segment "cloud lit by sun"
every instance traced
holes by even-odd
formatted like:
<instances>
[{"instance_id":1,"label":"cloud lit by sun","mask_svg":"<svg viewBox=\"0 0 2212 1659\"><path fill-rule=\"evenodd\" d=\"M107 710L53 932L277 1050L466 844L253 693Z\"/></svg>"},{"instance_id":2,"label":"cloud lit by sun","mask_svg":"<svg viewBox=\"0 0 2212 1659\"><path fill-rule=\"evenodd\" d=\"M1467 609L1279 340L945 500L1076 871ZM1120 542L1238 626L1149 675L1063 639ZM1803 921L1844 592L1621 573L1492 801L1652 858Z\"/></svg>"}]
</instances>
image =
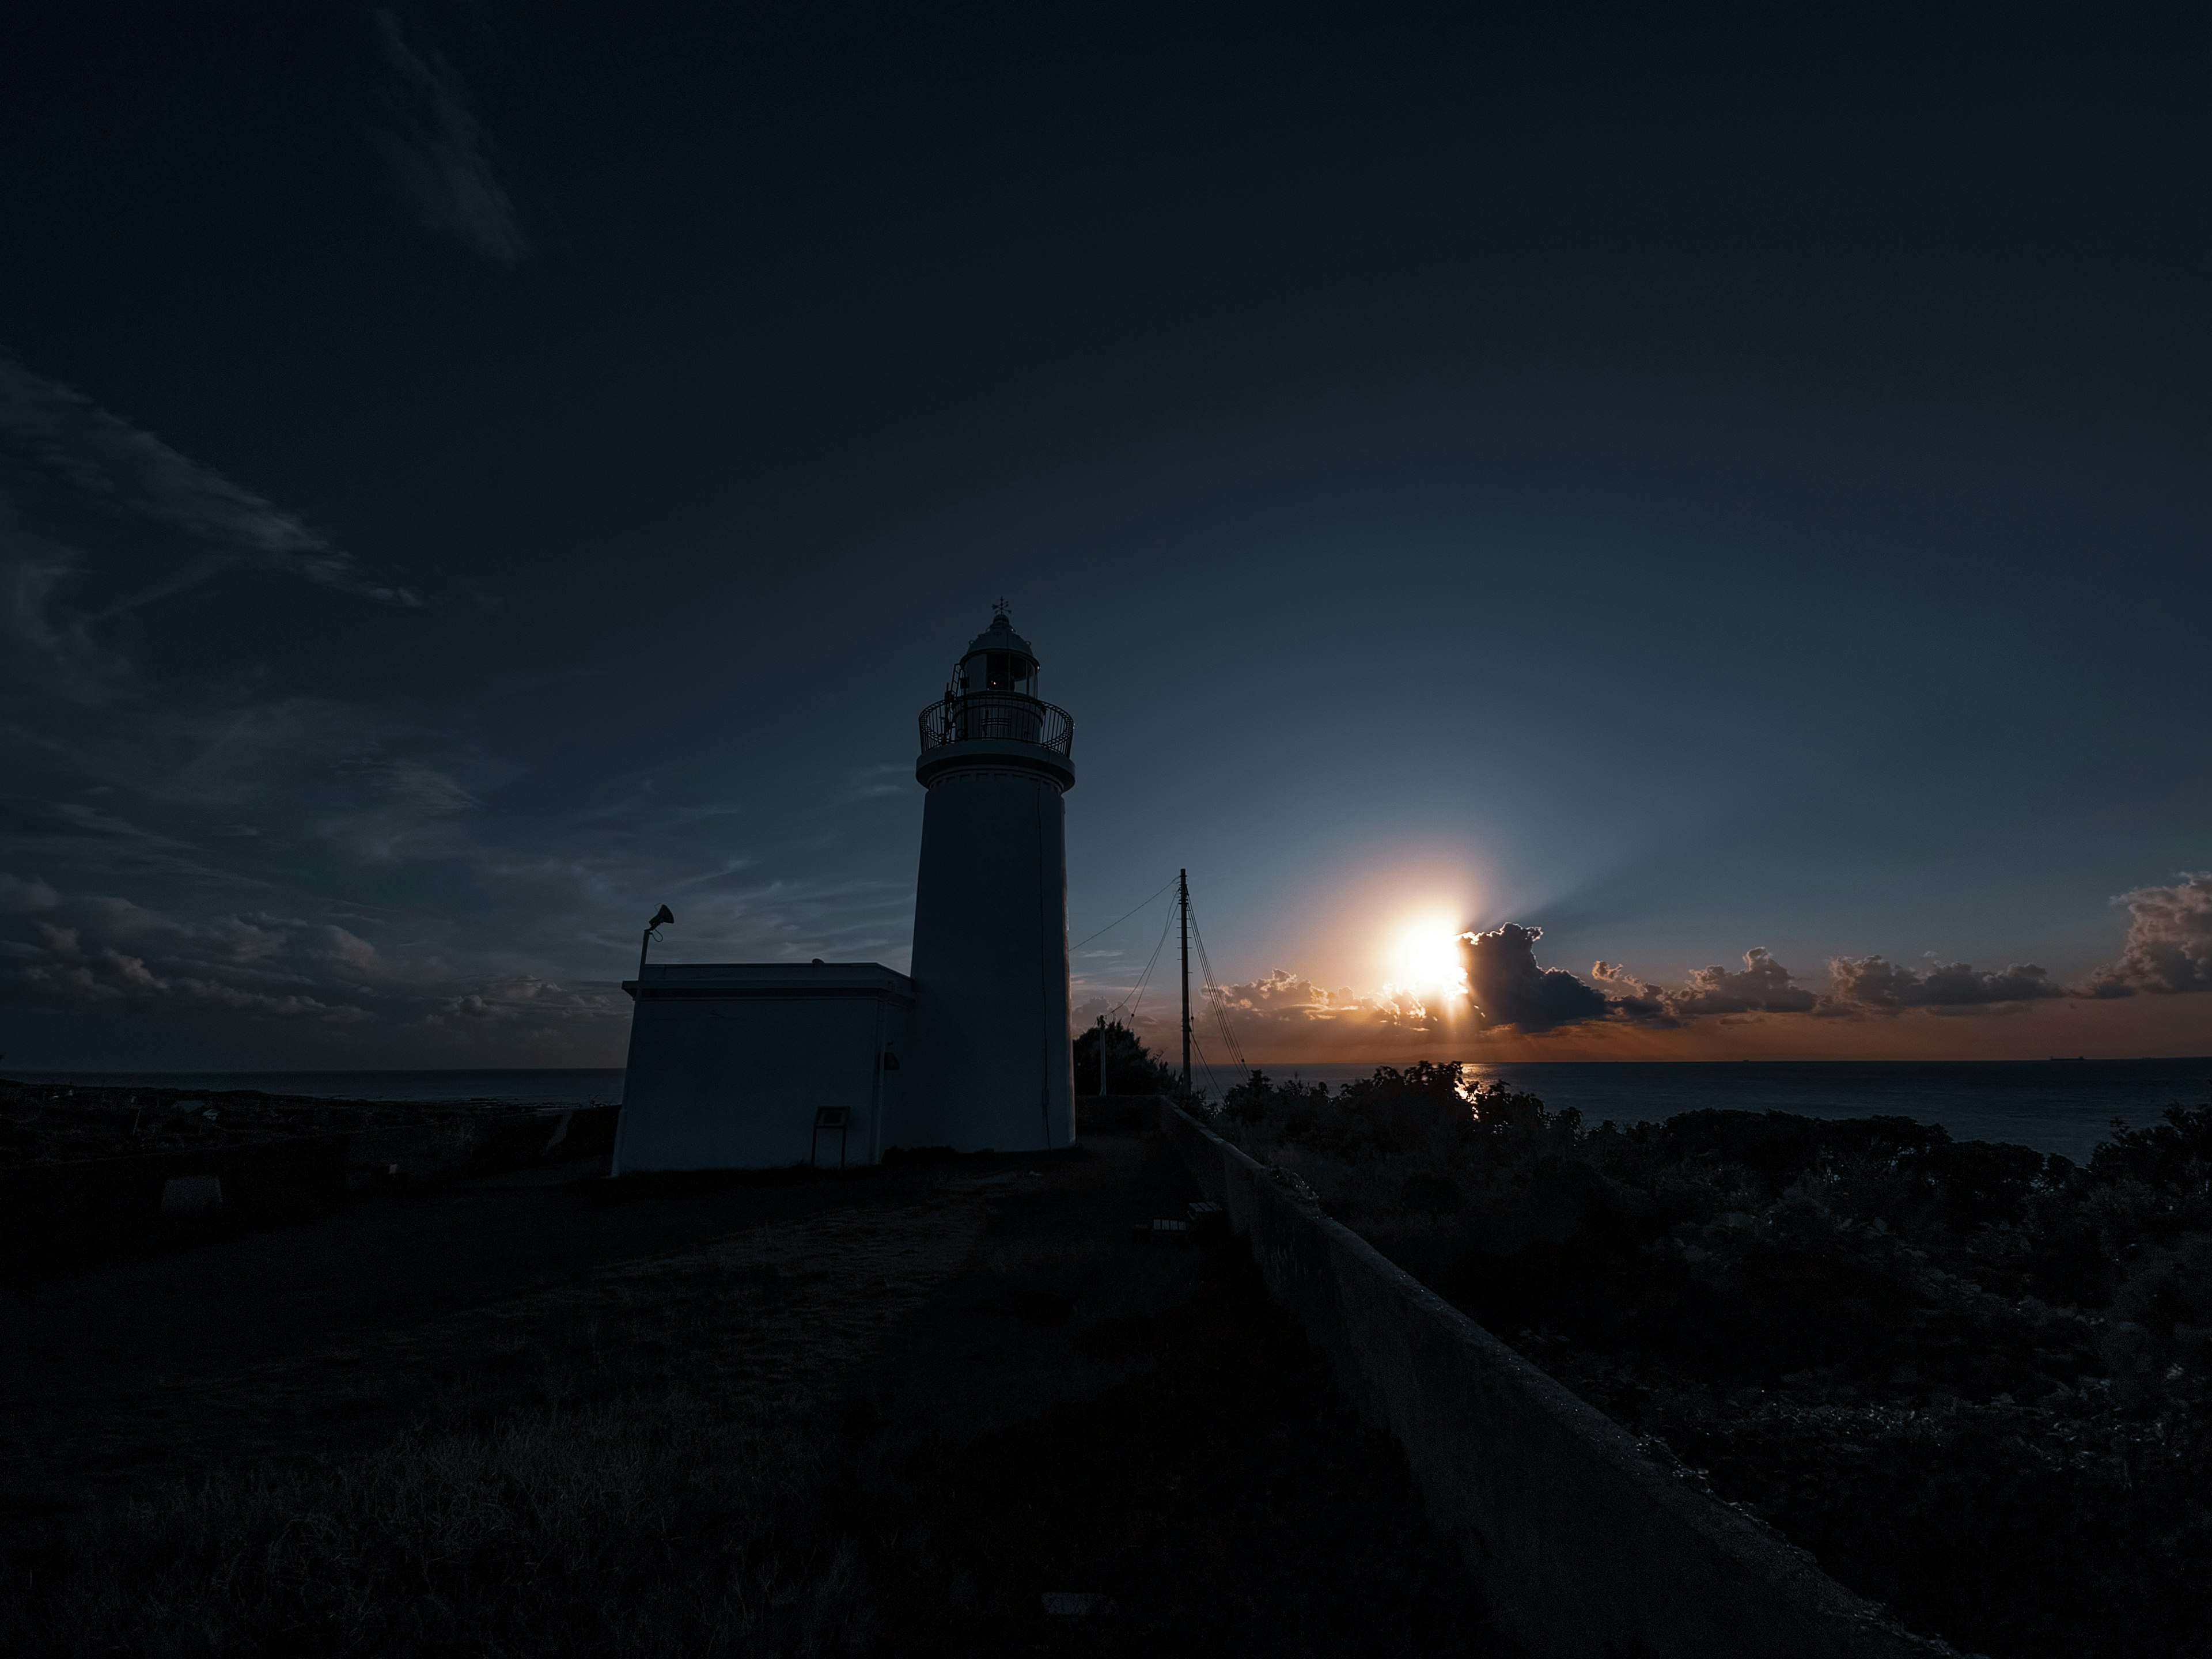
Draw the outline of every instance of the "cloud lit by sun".
<instances>
[{"instance_id":1,"label":"cloud lit by sun","mask_svg":"<svg viewBox=\"0 0 2212 1659\"><path fill-rule=\"evenodd\" d=\"M1402 929L1394 942L1389 958L1391 986L1427 997L1456 998L1467 994L1466 970L1462 947L1462 929L1446 916L1426 917Z\"/></svg>"}]
</instances>

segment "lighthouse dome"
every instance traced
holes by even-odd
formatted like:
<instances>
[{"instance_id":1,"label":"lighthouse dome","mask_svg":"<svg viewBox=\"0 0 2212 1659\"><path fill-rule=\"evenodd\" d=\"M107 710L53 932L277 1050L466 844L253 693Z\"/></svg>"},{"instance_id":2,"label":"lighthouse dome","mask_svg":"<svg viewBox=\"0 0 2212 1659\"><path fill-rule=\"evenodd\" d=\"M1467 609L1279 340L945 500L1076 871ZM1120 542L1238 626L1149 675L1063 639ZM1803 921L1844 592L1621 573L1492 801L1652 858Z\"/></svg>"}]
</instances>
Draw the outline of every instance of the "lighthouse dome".
<instances>
[{"instance_id":1,"label":"lighthouse dome","mask_svg":"<svg viewBox=\"0 0 2212 1659\"><path fill-rule=\"evenodd\" d=\"M1031 644L1014 630L1009 612L1002 605L995 610L990 626L971 640L959 663L957 690L963 693L1009 692L1034 696L1037 690L1038 663Z\"/></svg>"},{"instance_id":2,"label":"lighthouse dome","mask_svg":"<svg viewBox=\"0 0 2212 1659\"><path fill-rule=\"evenodd\" d=\"M1018 653L1035 661L1035 653L1029 641L1014 631L1010 613L1002 606L995 609L989 627L973 639L967 648L966 656L984 651L1007 651Z\"/></svg>"}]
</instances>

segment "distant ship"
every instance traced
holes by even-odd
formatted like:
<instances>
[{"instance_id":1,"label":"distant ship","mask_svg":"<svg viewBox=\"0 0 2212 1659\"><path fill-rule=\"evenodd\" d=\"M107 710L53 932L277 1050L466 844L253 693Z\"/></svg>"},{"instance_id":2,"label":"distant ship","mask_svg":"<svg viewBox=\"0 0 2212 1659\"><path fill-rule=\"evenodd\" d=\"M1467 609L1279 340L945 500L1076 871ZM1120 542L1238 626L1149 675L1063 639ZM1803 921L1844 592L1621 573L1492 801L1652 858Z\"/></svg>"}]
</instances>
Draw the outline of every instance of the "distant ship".
<instances>
[{"instance_id":1,"label":"distant ship","mask_svg":"<svg viewBox=\"0 0 2212 1659\"><path fill-rule=\"evenodd\" d=\"M2086 1063L2086 1056L2082 1055L2070 1056L2049 1056L2049 1063Z\"/></svg>"}]
</instances>

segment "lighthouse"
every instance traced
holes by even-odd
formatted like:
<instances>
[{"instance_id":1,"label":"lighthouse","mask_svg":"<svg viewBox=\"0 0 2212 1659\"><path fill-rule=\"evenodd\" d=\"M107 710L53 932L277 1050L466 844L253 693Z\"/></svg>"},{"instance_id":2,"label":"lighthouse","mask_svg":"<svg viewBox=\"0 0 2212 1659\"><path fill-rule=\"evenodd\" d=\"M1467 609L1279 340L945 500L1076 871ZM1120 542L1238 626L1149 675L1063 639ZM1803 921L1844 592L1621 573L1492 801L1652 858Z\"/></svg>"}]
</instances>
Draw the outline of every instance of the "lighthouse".
<instances>
[{"instance_id":1,"label":"lighthouse","mask_svg":"<svg viewBox=\"0 0 2212 1659\"><path fill-rule=\"evenodd\" d=\"M927 788L911 969L915 1005L911 1032L912 1068L897 1139L908 1146L943 1146L959 1151L1032 1151L1069 1146L1074 1138L1066 900L1064 793L1073 786L1071 716L1038 697L1039 659L1002 605L959 659L944 697L921 713L917 780Z\"/></svg>"}]
</instances>

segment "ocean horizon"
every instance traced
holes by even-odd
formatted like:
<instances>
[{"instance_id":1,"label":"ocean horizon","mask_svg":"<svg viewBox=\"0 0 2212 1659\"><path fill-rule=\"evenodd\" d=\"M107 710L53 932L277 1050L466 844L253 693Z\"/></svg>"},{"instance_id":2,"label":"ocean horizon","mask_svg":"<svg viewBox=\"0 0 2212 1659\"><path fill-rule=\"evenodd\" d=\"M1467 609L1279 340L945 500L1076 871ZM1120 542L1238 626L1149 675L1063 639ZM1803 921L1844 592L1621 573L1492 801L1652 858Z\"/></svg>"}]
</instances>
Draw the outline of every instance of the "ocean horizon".
<instances>
[{"instance_id":1,"label":"ocean horizon","mask_svg":"<svg viewBox=\"0 0 2212 1659\"><path fill-rule=\"evenodd\" d=\"M2011 1061L1462 1062L1470 1079L1494 1079L1539 1095L1553 1109L1577 1109L1589 1125L1656 1121L1697 1109L1778 1110L1826 1120L1886 1114L1943 1126L1956 1139L2009 1142L2081 1160L2118 1121L2132 1128L2156 1122L2167 1106L2212 1103L2212 1055L2179 1059ZM617 1103L623 1099L623 1068L10 1072L21 1081L58 1085L260 1091L313 1097L557 1107ZM1326 1083L1332 1090L1371 1075L1378 1063L1258 1062L1270 1078ZM1197 1068L1197 1084L1216 1096L1242 1079L1242 1068Z\"/></svg>"},{"instance_id":2,"label":"ocean horizon","mask_svg":"<svg viewBox=\"0 0 2212 1659\"><path fill-rule=\"evenodd\" d=\"M623 1097L624 1068L392 1069L368 1070L80 1071L9 1071L1 1073L21 1082L65 1086L177 1088L217 1092L242 1090L308 1097L415 1103L447 1102L471 1104L567 1107L619 1103Z\"/></svg>"},{"instance_id":3,"label":"ocean horizon","mask_svg":"<svg viewBox=\"0 0 2212 1659\"><path fill-rule=\"evenodd\" d=\"M1890 1115L1943 1126L1955 1139L2006 1142L2081 1160L2109 1134L2115 1119L2130 1128L2155 1123L2170 1104L2202 1105L2212 1100L2212 1056L2172 1059L1993 1061L1644 1061L1462 1063L1469 1079L1498 1079L1538 1095L1552 1109L1576 1109L1589 1126L1656 1121L1699 1109L1783 1111L1823 1120ZM1326 1083L1333 1089L1371 1075L1375 1067L1345 1063L1259 1065L1273 1079ZM1229 1087L1240 1074L1216 1066L1218 1086Z\"/></svg>"}]
</instances>

